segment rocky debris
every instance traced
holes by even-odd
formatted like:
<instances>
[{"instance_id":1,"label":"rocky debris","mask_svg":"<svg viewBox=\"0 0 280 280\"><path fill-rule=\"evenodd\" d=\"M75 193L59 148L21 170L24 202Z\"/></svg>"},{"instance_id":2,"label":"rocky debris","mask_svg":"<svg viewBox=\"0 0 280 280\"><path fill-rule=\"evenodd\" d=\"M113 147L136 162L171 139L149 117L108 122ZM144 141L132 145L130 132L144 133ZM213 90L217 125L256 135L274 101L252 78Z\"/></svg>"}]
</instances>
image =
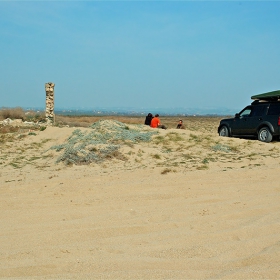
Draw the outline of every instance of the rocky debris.
<instances>
[{"instance_id":1,"label":"rocky debris","mask_svg":"<svg viewBox=\"0 0 280 280\"><path fill-rule=\"evenodd\" d=\"M7 126L41 126L41 125L45 126L47 124L43 123L30 121L22 121L22 119L15 119L13 120L9 118L6 119L2 121L0 121L0 125Z\"/></svg>"},{"instance_id":2,"label":"rocky debris","mask_svg":"<svg viewBox=\"0 0 280 280\"><path fill-rule=\"evenodd\" d=\"M8 125L17 126L22 124L23 123L22 119L15 119L13 120L9 118L6 119L2 121L0 121L0 125L1 124L4 126Z\"/></svg>"},{"instance_id":3,"label":"rocky debris","mask_svg":"<svg viewBox=\"0 0 280 280\"><path fill-rule=\"evenodd\" d=\"M24 121L24 124L27 125L33 125L38 124L33 122Z\"/></svg>"},{"instance_id":4,"label":"rocky debris","mask_svg":"<svg viewBox=\"0 0 280 280\"><path fill-rule=\"evenodd\" d=\"M13 121L9 118L6 119L2 121L0 121L0 125L1 124L5 126L6 125L10 125Z\"/></svg>"}]
</instances>

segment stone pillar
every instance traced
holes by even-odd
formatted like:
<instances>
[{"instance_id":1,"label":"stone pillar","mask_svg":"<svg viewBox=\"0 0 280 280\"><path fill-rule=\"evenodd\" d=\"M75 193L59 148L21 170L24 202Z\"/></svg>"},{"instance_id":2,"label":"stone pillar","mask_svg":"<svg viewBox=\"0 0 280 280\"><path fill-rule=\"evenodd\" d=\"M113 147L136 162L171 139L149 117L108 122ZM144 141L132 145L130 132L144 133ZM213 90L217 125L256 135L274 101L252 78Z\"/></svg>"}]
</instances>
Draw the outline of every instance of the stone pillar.
<instances>
[{"instance_id":1,"label":"stone pillar","mask_svg":"<svg viewBox=\"0 0 280 280\"><path fill-rule=\"evenodd\" d=\"M45 83L46 99L46 120L48 124L54 124L55 119L54 112L54 88L55 84L50 82L49 83Z\"/></svg>"}]
</instances>

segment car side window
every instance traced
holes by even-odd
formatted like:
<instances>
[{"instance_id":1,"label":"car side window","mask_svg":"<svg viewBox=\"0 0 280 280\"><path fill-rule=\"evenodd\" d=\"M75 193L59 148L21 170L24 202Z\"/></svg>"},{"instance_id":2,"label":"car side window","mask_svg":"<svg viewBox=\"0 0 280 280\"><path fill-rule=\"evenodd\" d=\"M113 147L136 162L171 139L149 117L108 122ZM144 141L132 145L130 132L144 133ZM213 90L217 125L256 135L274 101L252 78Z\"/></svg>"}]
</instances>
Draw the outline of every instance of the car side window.
<instances>
[{"instance_id":1,"label":"car side window","mask_svg":"<svg viewBox=\"0 0 280 280\"><path fill-rule=\"evenodd\" d=\"M251 115L254 116L262 116L264 114L265 110L267 107L267 105L257 105L259 106L255 106L252 108L252 112Z\"/></svg>"},{"instance_id":2,"label":"car side window","mask_svg":"<svg viewBox=\"0 0 280 280\"><path fill-rule=\"evenodd\" d=\"M270 104L268 111L268 113L266 114L271 115L280 115L280 104Z\"/></svg>"},{"instance_id":3,"label":"car side window","mask_svg":"<svg viewBox=\"0 0 280 280\"><path fill-rule=\"evenodd\" d=\"M241 111L239 115L241 119L242 118L247 117L251 115L252 108L251 107L247 107L242 111Z\"/></svg>"}]
</instances>

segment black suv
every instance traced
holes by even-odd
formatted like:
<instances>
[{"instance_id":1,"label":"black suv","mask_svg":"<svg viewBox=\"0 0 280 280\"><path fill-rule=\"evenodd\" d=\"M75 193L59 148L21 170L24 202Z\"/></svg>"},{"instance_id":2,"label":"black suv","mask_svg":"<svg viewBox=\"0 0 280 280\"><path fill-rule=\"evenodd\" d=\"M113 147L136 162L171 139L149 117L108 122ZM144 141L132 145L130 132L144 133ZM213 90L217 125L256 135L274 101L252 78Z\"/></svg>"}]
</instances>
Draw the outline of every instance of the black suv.
<instances>
[{"instance_id":1,"label":"black suv","mask_svg":"<svg viewBox=\"0 0 280 280\"><path fill-rule=\"evenodd\" d=\"M221 120L218 128L218 132L220 136L235 137L254 137L261 141L266 142L270 142L274 138L279 138L280 134L280 101L278 101L278 98L272 97L267 97L262 99L258 99L254 101L248 106L244 108L241 112L236 114L234 118L225 119ZM263 95L257 95L250 98L256 97Z\"/></svg>"}]
</instances>

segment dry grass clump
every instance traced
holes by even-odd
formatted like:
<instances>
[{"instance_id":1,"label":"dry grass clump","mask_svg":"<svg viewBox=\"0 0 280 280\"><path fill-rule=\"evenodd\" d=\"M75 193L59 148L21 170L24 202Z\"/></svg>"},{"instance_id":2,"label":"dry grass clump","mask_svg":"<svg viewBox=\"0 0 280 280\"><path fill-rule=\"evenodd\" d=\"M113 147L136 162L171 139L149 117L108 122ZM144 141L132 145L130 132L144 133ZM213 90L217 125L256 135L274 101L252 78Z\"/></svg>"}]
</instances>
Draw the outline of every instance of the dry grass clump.
<instances>
[{"instance_id":1,"label":"dry grass clump","mask_svg":"<svg viewBox=\"0 0 280 280\"><path fill-rule=\"evenodd\" d=\"M36 111L38 112L32 111L28 111L24 113L26 114L25 115L23 120L25 121L36 122L34 123L39 122L44 122L46 121L45 114L44 112Z\"/></svg>"},{"instance_id":2,"label":"dry grass clump","mask_svg":"<svg viewBox=\"0 0 280 280\"><path fill-rule=\"evenodd\" d=\"M1 126L0 124L0 134L14 133L19 131L20 128L16 126Z\"/></svg>"},{"instance_id":3,"label":"dry grass clump","mask_svg":"<svg viewBox=\"0 0 280 280\"><path fill-rule=\"evenodd\" d=\"M12 142L16 139L15 138L14 134L0 134L0 144L4 144L8 142Z\"/></svg>"},{"instance_id":4,"label":"dry grass clump","mask_svg":"<svg viewBox=\"0 0 280 280\"><path fill-rule=\"evenodd\" d=\"M151 154L152 158L157 159L161 159L161 155L159 154L152 154L152 156Z\"/></svg>"},{"instance_id":5,"label":"dry grass clump","mask_svg":"<svg viewBox=\"0 0 280 280\"><path fill-rule=\"evenodd\" d=\"M173 170L169 168L165 168L162 172L161 170L161 174L164 174L162 175L172 172L178 172L175 170Z\"/></svg>"},{"instance_id":6,"label":"dry grass clump","mask_svg":"<svg viewBox=\"0 0 280 280\"><path fill-rule=\"evenodd\" d=\"M45 116L44 112L36 111L36 112L31 110L27 111L24 111L21 107L18 107L14 108L4 108L0 109L0 120L3 120L8 118L13 120L16 119L20 119L24 121L35 122L45 122Z\"/></svg>"},{"instance_id":7,"label":"dry grass clump","mask_svg":"<svg viewBox=\"0 0 280 280\"><path fill-rule=\"evenodd\" d=\"M178 133L174 132L170 132L165 135L166 136L160 135L158 135L153 138L153 143L155 143L157 145L163 145L163 148L168 150L169 148L167 147L171 144L175 143L178 146L180 141L184 141L184 138Z\"/></svg>"},{"instance_id":8,"label":"dry grass clump","mask_svg":"<svg viewBox=\"0 0 280 280\"><path fill-rule=\"evenodd\" d=\"M3 134L11 134L11 133L15 134L19 134L26 133L32 131L42 131L46 129L46 127L44 126L38 126L34 125L28 126L16 126L4 125L6 126L0 125L0 135Z\"/></svg>"},{"instance_id":9,"label":"dry grass clump","mask_svg":"<svg viewBox=\"0 0 280 280\"><path fill-rule=\"evenodd\" d=\"M3 120L8 118L13 119L21 119L23 120L25 116L24 110L22 108L18 107L14 108L2 108L0 111L0 119Z\"/></svg>"},{"instance_id":10,"label":"dry grass clump","mask_svg":"<svg viewBox=\"0 0 280 280\"><path fill-rule=\"evenodd\" d=\"M170 133L166 134L166 138L167 137L169 141L174 142L183 141L184 139L179 133L175 132L168 132Z\"/></svg>"}]
</instances>

